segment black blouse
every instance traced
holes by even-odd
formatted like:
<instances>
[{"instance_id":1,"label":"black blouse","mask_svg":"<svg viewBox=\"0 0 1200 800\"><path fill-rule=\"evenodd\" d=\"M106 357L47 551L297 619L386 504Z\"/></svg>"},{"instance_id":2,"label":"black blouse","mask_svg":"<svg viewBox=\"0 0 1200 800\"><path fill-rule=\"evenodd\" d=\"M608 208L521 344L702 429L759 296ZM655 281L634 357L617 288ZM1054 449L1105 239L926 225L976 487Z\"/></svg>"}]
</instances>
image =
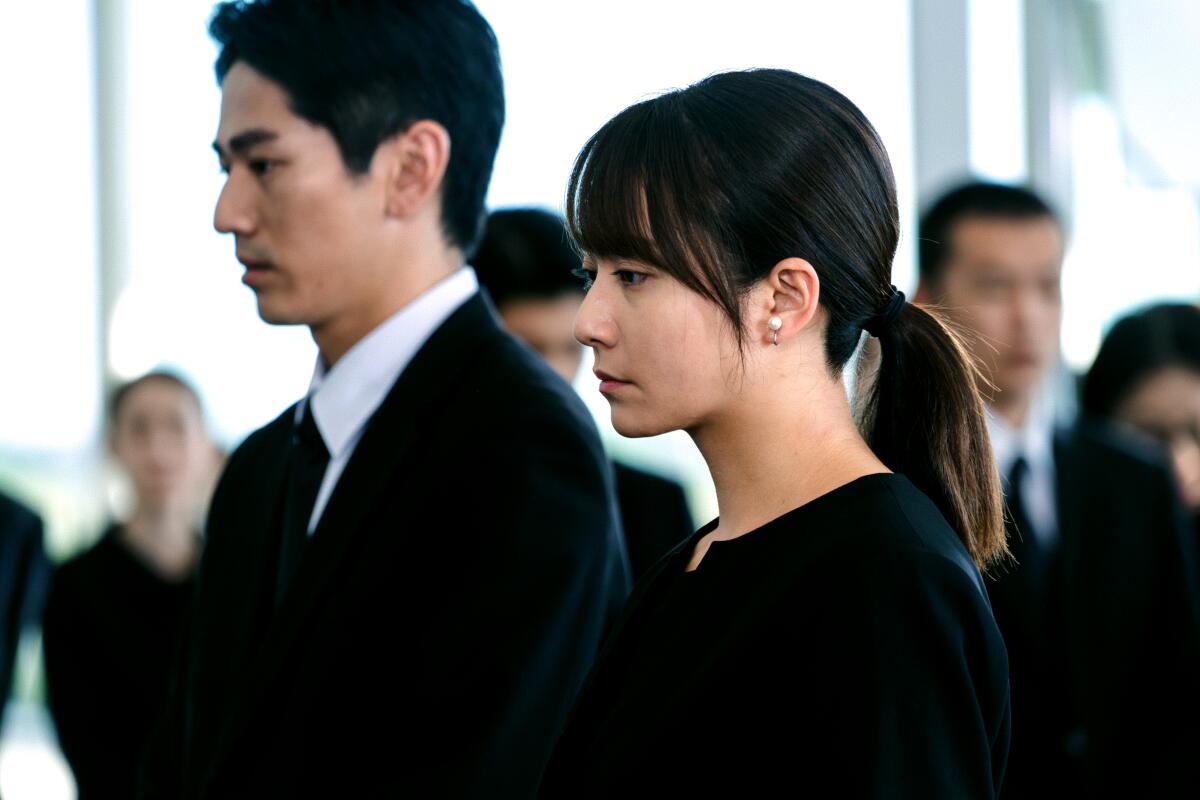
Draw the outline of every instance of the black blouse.
<instances>
[{"instance_id":1,"label":"black blouse","mask_svg":"<svg viewBox=\"0 0 1200 800\"><path fill-rule=\"evenodd\" d=\"M964 546L930 500L901 475L864 476L733 540L714 542L696 571L685 572L696 541L716 527L716 520L679 546L640 582L583 689L544 776L540 797L550 798L622 797L657 791L666 796L800 796L852 798L989 798L997 796L1007 756L1010 719L1006 653L979 574Z\"/></svg>"},{"instance_id":2,"label":"black blouse","mask_svg":"<svg viewBox=\"0 0 1200 800\"><path fill-rule=\"evenodd\" d=\"M43 631L48 697L62 749L75 775L80 799L133 797L138 760L165 705L174 652L192 589L192 579L174 583L161 577L124 545L115 526L91 549L63 564L55 572L46 606Z\"/></svg>"}]
</instances>

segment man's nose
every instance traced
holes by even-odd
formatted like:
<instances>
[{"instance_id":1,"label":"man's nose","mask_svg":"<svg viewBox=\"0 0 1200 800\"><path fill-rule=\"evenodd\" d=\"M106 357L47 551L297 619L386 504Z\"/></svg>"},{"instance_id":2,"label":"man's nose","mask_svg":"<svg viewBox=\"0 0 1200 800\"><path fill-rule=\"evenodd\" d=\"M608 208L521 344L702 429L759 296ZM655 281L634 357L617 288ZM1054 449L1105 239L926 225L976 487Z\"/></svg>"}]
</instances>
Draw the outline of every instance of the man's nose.
<instances>
[{"instance_id":1,"label":"man's nose","mask_svg":"<svg viewBox=\"0 0 1200 800\"><path fill-rule=\"evenodd\" d=\"M238 175L231 171L227 177L216 204L214 215L214 227L218 232L245 235L253 233L256 221L252 205L252 194Z\"/></svg>"}]
</instances>

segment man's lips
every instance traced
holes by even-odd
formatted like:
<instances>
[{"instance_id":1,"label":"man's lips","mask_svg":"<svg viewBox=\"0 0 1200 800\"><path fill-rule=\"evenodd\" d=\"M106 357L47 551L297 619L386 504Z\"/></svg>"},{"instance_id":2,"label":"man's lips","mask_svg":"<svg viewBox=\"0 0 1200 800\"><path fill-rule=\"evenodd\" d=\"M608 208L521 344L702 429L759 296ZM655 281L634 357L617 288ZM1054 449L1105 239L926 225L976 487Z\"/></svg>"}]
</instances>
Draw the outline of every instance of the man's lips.
<instances>
[{"instance_id":1,"label":"man's lips","mask_svg":"<svg viewBox=\"0 0 1200 800\"><path fill-rule=\"evenodd\" d=\"M242 282L249 286L253 286L260 282L272 269L272 265L267 261L238 255L237 259L244 266L245 272L242 278Z\"/></svg>"},{"instance_id":2,"label":"man's lips","mask_svg":"<svg viewBox=\"0 0 1200 800\"><path fill-rule=\"evenodd\" d=\"M237 254L236 258L242 265L248 269L267 269L271 267L270 261L263 259Z\"/></svg>"},{"instance_id":3,"label":"man's lips","mask_svg":"<svg viewBox=\"0 0 1200 800\"><path fill-rule=\"evenodd\" d=\"M1040 360L1035 352L1024 351L1006 353L1005 361L1011 366L1018 367L1028 367L1040 365Z\"/></svg>"}]
</instances>

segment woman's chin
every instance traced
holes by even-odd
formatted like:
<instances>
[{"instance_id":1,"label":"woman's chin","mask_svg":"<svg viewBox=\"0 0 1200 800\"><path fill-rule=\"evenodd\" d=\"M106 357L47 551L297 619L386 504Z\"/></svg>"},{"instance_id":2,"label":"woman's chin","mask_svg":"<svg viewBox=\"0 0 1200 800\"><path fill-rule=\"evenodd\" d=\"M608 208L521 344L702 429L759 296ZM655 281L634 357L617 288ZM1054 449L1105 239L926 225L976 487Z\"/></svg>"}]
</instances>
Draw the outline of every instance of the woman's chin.
<instances>
[{"instance_id":1,"label":"woman's chin","mask_svg":"<svg viewBox=\"0 0 1200 800\"><path fill-rule=\"evenodd\" d=\"M628 438L642 438L654 436L669 432L678 429L660 420L649 419L645 414L631 414L628 409L620 409L613 407L611 415L611 421L614 429L621 435Z\"/></svg>"}]
</instances>

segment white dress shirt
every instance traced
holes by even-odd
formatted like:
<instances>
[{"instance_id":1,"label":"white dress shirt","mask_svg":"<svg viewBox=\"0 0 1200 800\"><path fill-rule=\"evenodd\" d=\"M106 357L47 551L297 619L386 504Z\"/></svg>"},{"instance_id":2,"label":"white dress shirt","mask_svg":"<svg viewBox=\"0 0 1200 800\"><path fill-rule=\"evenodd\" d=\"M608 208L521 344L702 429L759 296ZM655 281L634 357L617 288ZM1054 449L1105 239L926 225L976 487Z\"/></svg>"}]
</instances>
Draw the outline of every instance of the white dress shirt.
<instances>
[{"instance_id":1,"label":"white dress shirt","mask_svg":"<svg viewBox=\"0 0 1200 800\"><path fill-rule=\"evenodd\" d=\"M329 370L319 355L307 396L297 407L296 421L301 420L306 402L312 404L314 420L329 453L329 461L309 520L308 533L313 533L341 475L351 457L368 421L379 407L400 375L428 339L447 318L478 291L477 279L471 267L464 267L427 290L378 326L356 344Z\"/></svg>"},{"instance_id":2,"label":"white dress shirt","mask_svg":"<svg viewBox=\"0 0 1200 800\"><path fill-rule=\"evenodd\" d=\"M1053 450L1055 419L1048 402L1038 399L1033 404L1022 428L1015 428L988 406L988 427L995 458L1001 474L1007 479L1018 457L1024 457L1028 466L1021 488L1022 505L1040 543L1043 547L1053 547L1057 541L1057 520L1056 475Z\"/></svg>"}]
</instances>

